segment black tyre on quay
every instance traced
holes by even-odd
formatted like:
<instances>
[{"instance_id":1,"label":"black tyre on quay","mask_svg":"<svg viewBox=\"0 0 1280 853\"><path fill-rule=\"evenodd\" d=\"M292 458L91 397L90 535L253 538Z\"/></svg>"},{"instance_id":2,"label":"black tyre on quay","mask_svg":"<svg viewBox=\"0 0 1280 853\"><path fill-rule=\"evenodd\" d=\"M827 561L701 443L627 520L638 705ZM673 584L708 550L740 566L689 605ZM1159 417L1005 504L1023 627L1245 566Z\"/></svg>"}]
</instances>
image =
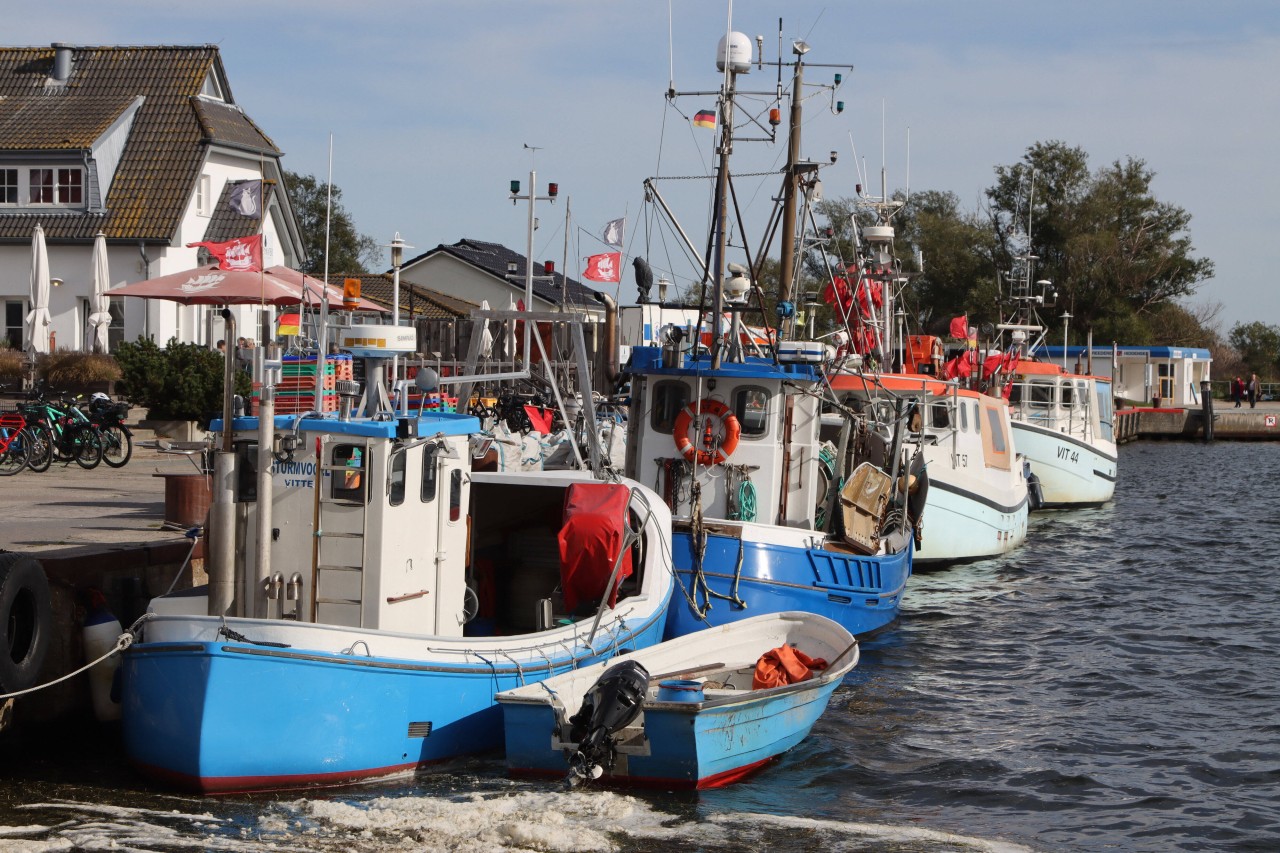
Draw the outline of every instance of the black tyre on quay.
<instances>
[{"instance_id":1,"label":"black tyre on quay","mask_svg":"<svg viewBox=\"0 0 1280 853\"><path fill-rule=\"evenodd\" d=\"M49 647L52 630L52 611L49 585L43 569L34 558L26 554L8 552L0 554L0 633L0 694L24 690L35 685Z\"/></svg>"}]
</instances>

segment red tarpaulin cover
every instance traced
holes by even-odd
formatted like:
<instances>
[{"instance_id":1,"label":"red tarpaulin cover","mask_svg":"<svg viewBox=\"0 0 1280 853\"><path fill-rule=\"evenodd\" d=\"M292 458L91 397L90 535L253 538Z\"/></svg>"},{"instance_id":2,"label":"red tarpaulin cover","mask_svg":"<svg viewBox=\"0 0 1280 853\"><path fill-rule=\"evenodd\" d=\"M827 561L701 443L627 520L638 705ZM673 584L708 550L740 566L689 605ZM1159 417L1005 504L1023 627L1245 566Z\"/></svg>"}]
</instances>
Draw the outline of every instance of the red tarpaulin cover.
<instances>
[{"instance_id":1,"label":"red tarpaulin cover","mask_svg":"<svg viewBox=\"0 0 1280 853\"><path fill-rule=\"evenodd\" d=\"M626 516L630 493L628 486L606 483L573 483L568 489L564 514L564 523L558 535L561 564L561 585L566 612L573 613L581 600L599 600L603 596L626 533ZM632 573L631 553L629 548L622 558L618 576L618 584ZM610 592L609 607L616 605L617 586Z\"/></svg>"}]
</instances>

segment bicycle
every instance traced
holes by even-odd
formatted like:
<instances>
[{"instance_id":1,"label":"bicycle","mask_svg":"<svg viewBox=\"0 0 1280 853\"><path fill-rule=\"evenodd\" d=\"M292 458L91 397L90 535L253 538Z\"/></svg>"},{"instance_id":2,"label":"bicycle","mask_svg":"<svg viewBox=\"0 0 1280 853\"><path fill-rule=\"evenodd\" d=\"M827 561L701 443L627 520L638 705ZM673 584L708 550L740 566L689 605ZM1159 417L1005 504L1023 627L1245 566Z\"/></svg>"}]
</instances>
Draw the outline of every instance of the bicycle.
<instances>
[{"instance_id":1,"label":"bicycle","mask_svg":"<svg viewBox=\"0 0 1280 853\"><path fill-rule=\"evenodd\" d=\"M88 406L88 420L99 433L103 452L102 459L109 467L118 468L124 467L131 458L133 446L131 432L124 423L130 406L126 403L114 403L106 394L96 393L90 399Z\"/></svg>"},{"instance_id":2,"label":"bicycle","mask_svg":"<svg viewBox=\"0 0 1280 853\"><path fill-rule=\"evenodd\" d=\"M20 413L0 412L0 476L11 476L18 473L27 467L31 442L26 427L26 422Z\"/></svg>"},{"instance_id":3,"label":"bicycle","mask_svg":"<svg viewBox=\"0 0 1280 853\"><path fill-rule=\"evenodd\" d=\"M43 439L51 446L52 458L69 464L73 460L83 468L92 470L101 462L103 454L102 440L83 412L71 405L64 399L60 408L45 398L46 386L42 382L30 393L28 403L20 407L27 420L39 424L43 429ZM34 470L47 470L48 464L43 467Z\"/></svg>"}]
</instances>

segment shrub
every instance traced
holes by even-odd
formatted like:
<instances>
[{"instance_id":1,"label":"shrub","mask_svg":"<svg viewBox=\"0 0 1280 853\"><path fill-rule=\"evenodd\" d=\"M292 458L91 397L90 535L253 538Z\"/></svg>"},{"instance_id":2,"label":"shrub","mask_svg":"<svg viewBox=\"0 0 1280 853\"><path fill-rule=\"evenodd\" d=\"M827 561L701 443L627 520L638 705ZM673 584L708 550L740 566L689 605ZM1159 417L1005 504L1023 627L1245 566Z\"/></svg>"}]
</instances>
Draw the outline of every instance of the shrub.
<instances>
[{"instance_id":1,"label":"shrub","mask_svg":"<svg viewBox=\"0 0 1280 853\"><path fill-rule=\"evenodd\" d=\"M223 355L198 344L180 343L172 338L164 350L148 339L140 339L135 342L119 344L115 353L122 375L120 392L133 404L145 407L151 420L197 420L201 428L207 428L210 419L220 416L222 407L224 362ZM251 382L246 372L235 370L235 393L248 397L251 390Z\"/></svg>"},{"instance_id":2,"label":"shrub","mask_svg":"<svg viewBox=\"0 0 1280 853\"><path fill-rule=\"evenodd\" d=\"M0 347L0 382L9 382L21 380L26 362L26 356L23 352L5 347Z\"/></svg>"},{"instance_id":3,"label":"shrub","mask_svg":"<svg viewBox=\"0 0 1280 853\"><path fill-rule=\"evenodd\" d=\"M83 386L91 383L115 381L121 379L121 371L115 359L109 355L62 350L40 357L40 373L52 388L70 388Z\"/></svg>"}]
</instances>

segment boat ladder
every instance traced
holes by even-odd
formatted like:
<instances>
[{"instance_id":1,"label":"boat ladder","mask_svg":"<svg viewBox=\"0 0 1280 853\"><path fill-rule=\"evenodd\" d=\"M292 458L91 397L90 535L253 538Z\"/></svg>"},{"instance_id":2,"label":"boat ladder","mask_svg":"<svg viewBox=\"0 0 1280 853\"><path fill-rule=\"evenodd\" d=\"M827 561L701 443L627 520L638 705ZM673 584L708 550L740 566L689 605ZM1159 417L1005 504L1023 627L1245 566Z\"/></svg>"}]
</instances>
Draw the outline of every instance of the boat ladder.
<instances>
[{"instance_id":1,"label":"boat ladder","mask_svg":"<svg viewBox=\"0 0 1280 853\"><path fill-rule=\"evenodd\" d=\"M318 480L315 496L314 519L312 620L358 627L364 627L364 567L368 558L366 533L372 476L370 442L344 438L340 440L325 437L320 444L320 457L317 464Z\"/></svg>"}]
</instances>

